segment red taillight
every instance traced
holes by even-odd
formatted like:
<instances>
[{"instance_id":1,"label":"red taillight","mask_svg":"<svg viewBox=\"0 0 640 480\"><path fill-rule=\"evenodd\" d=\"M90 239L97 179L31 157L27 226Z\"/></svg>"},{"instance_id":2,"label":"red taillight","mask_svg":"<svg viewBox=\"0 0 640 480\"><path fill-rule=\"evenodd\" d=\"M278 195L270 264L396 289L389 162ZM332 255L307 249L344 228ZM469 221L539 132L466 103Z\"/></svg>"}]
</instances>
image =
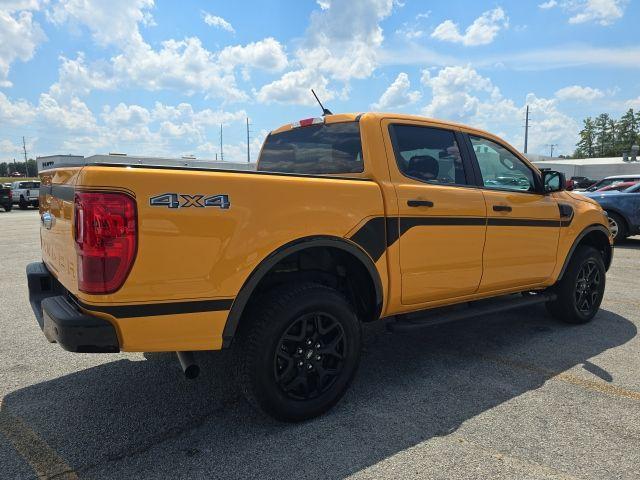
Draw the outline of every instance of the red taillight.
<instances>
[{"instance_id":1,"label":"red taillight","mask_svg":"<svg viewBox=\"0 0 640 480\"><path fill-rule=\"evenodd\" d=\"M123 193L79 192L75 194L75 235L78 264L78 289L84 293L101 294L114 292L122 286L133 264L137 248L137 225L136 204L134 199Z\"/></svg>"},{"instance_id":2,"label":"red taillight","mask_svg":"<svg viewBox=\"0 0 640 480\"><path fill-rule=\"evenodd\" d=\"M9 190L8 194L8 198L11 199L13 198L12 190Z\"/></svg>"}]
</instances>

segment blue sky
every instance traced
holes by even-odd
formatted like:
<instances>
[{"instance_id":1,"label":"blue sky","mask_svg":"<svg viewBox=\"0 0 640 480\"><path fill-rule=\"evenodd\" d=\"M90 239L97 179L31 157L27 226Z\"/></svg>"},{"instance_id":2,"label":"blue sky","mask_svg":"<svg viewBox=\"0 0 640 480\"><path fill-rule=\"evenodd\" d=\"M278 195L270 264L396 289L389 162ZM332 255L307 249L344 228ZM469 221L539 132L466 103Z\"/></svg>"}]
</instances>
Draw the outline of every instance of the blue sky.
<instances>
[{"instance_id":1,"label":"blue sky","mask_svg":"<svg viewBox=\"0 0 640 480\"><path fill-rule=\"evenodd\" d=\"M245 117L250 117L253 152L257 152L264 135L281 124L320 113L308 89L315 88L328 108L336 112L376 110L406 112L459 121L495 132L522 149L525 104L531 108L530 153L547 153L549 144L557 144L556 153L572 153L583 117L607 112L617 117L628 108L640 109L640 42L636 33L640 17L639 2L623 0L455 1L346 0L231 2L184 0L0 0L0 160L19 158L23 134L31 156L61 153L90 154L111 152L213 158L219 151L219 130L223 123L225 160L246 161Z\"/></svg>"}]
</instances>

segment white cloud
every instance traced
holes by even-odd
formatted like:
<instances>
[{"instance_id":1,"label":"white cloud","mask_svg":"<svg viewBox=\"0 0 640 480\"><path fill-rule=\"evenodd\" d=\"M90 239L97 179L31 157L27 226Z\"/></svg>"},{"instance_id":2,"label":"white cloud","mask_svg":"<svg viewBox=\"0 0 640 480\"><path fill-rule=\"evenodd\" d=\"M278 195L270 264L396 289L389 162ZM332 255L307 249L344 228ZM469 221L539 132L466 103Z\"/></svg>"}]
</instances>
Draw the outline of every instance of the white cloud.
<instances>
[{"instance_id":1,"label":"white cloud","mask_svg":"<svg viewBox=\"0 0 640 480\"><path fill-rule=\"evenodd\" d=\"M72 97L70 101L66 104L61 104L49 94L45 93L40 95L38 109L38 116L46 122L52 125L55 125L68 131L75 131L79 130L86 131L94 131L96 127L96 119L86 104L76 97Z\"/></svg>"},{"instance_id":2,"label":"white cloud","mask_svg":"<svg viewBox=\"0 0 640 480\"><path fill-rule=\"evenodd\" d=\"M245 100L248 96L237 87L233 72L223 68L217 63L215 55L204 47L197 36L180 41L170 40L163 42L160 50L154 50L146 43L135 49L129 49L112 59L113 75L125 84L136 85L148 90L153 91L164 89L179 90L188 95L192 95L197 92L202 92L211 97L221 97L228 101L234 101Z\"/></svg>"},{"instance_id":3,"label":"white cloud","mask_svg":"<svg viewBox=\"0 0 640 480\"><path fill-rule=\"evenodd\" d=\"M557 0L550 0L538 5L540 9L549 9L558 6L571 15L568 21L572 24L578 24L590 22L594 22L604 26L610 25L619 19L623 17L628 0L562 0L558 2Z\"/></svg>"},{"instance_id":4,"label":"white cloud","mask_svg":"<svg viewBox=\"0 0 640 480\"><path fill-rule=\"evenodd\" d=\"M312 12L309 25L292 62L295 68L283 74L281 78L263 86L255 94L258 101L264 103L273 102L306 105L312 105L315 101L308 90L313 87L323 100L333 99L336 94L329 87L329 81L343 82L341 98L347 98L349 90L348 82L352 79L361 79L368 78L378 65L379 51L384 38L380 22L391 14L395 0L319 0L320 9Z\"/></svg>"},{"instance_id":5,"label":"white cloud","mask_svg":"<svg viewBox=\"0 0 640 480\"><path fill-rule=\"evenodd\" d=\"M271 72L283 70L289 62L283 47L276 39L269 38L243 45L229 46L218 52L207 50L198 37L188 37L181 40L171 39L162 42L159 48L154 48L143 39L139 29L140 24L149 25L152 21L150 10L154 5L154 0L114 0L109 3L99 0L61 0L50 10L49 17L59 25L66 23L86 25L92 33L95 42L103 46L115 46L120 52L107 61L100 61L87 64L82 53L74 60L64 59L60 69L60 78L49 91L56 97L67 95L71 92L75 95L86 95L92 90L105 90L120 87L139 87L149 91L166 90L176 90L188 95L203 93L208 98L222 98L226 102L243 101L249 98L237 85L235 68L241 69L244 78L248 80L250 68L264 69ZM222 23L205 16L205 20L222 25Z\"/></svg>"},{"instance_id":6,"label":"white cloud","mask_svg":"<svg viewBox=\"0 0 640 480\"><path fill-rule=\"evenodd\" d=\"M578 2L574 8L578 11L576 14L569 18L569 23L576 24L588 22L596 22L604 26L609 25L623 16L626 4L626 0L587 0L583 2Z\"/></svg>"},{"instance_id":7,"label":"white cloud","mask_svg":"<svg viewBox=\"0 0 640 480\"><path fill-rule=\"evenodd\" d=\"M431 89L432 94L431 101L422 109L425 115L464 123L490 131L504 137L514 145L521 147L523 136L521 126L523 121L525 105L529 104L531 117L535 119L531 127L529 140L530 152L543 151L546 144L557 143L563 151L572 151L578 130L578 126L575 120L559 111L555 99L540 98L533 94L528 95L524 104L518 105L512 100L504 97L497 86L488 78L482 76L470 66L452 66L441 69L436 75L430 75L423 71L423 84Z\"/></svg>"},{"instance_id":8,"label":"white cloud","mask_svg":"<svg viewBox=\"0 0 640 480\"><path fill-rule=\"evenodd\" d=\"M576 85L572 85L559 89L554 95L560 100L591 101L601 98L606 94L600 90L595 88Z\"/></svg>"},{"instance_id":9,"label":"white cloud","mask_svg":"<svg viewBox=\"0 0 640 480\"><path fill-rule=\"evenodd\" d=\"M17 100L12 102L4 93L0 92L0 124L19 125L24 125L31 121L35 117L35 113L31 104L24 100Z\"/></svg>"},{"instance_id":10,"label":"white cloud","mask_svg":"<svg viewBox=\"0 0 640 480\"><path fill-rule=\"evenodd\" d=\"M262 103L285 103L311 106L317 103L309 90L313 88L324 103L325 102L335 97L335 93L328 89L328 80L323 76L318 74L312 70L304 69L285 73L281 78L263 86L256 93L256 99Z\"/></svg>"},{"instance_id":11,"label":"white cloud","mask_svg":"<svg viewBox=\"0 0 640 480\"><path fill-rule=\"evenodd\" d=\"M14 9L23 8L38 8L37 2L11 2L0 5L0 87L8 87L12 85L8 78L11 65L15 60L28 61L34 56L37 46L47 38L38 23L33 20L33 15L31 11L24 10L14 13Z\"/></svg>"},{"instance_id":12,"label":"white cloud","mask_svg":"<svg viewBox=\"0 0 640 480\"><path fill-rule=\"evenodd\" d=\"M105 62L95 62L89 67L85 62L85 56L83 52L78 52L76 59L71 59L64 57L60 57L61 63L58 72L58 81L50 87L49 91L55 98L69 98L72 96L84 96L93 90L111 90L117 87L117 79L108 73L109 65Z\"/></svg>"},{"instance_id":13,"label":"white cloud","mask_svg":"<svg viewBox=\"0 0 640 480\"><path fill-rule=\"evenodd\" d=\"M640 96L636 97L638 98L627 100L625 103L625 108L629 109L630 108L637 109L635 110L640 110Z\"/></svg>"},{"instance_id":14,"label":"white cloud","mask_svg":"<svg viewBox=\"0 0 640 480\"><path fill-rule=\"evenodd\" d=\"M368 78L377 65L377 54L384 38L380 22L391 14L394 0L323 0L324 9L312 13L303 48L297 51L298 61L307 69L317 69L335 79L345 81L355 78Z\"/></svg>"},{"instance_id":15,"label":"white cloud","mask_svg":"<svg viewBox=\"0 0 640 480\"><path fill-rule=\"evenodd\" d=\"M53 7L49 13L49 17L54 23L61 25L67 22L84 25L88 27L92 33L94 40L101 46L113 45L122 48L136 48L144 43L139 30L139 23L150 25L153 21L149 10L154 7L154 0L112 0L108 1L100 0L60 0Z\"/></svg>"},{"instance_id":16,"label":"white cloud","mask_svg":"<svg viewBox=\"0 0 640 480\"><path fill-rule=\"evenodd\" d=\"M372 104L372 108L379 110L384 110L392 108L400 108L417 102L421 97L421 93L418 91L411 91L411 86L408 74L401 72L381 96L377 103Z\"/></svg>"},{"instance_id":17,"label":"white cloud","mask_svg":"<svg viewBox=\"0 0 640 480\"><path fill-rule=\"evenodd\" d=\"M538 5L539 8L542 9L549 9L553 8L558 5L557 1L555 0L549 0L545 2Z\"/></svg>"},{"instance_id":18,"label":"white cloud","mask_svg":"<svg viewBox=\"0 0 640 480\"><path fill-rule=\"evenodd\" d=\"M490 44L495 38L501 29L508 27L508 20L505 11L499 7L485 12L480 17L476 18L472 24L467 27L464 34L460 33L458 25L451 20L447 20L438 25L431 35L431 37L442 41L447 41L456 43L460 43L466 46L474 46Z\"/></svg>"},{"instance_id":19,"label":"white cloud","mask_svg":"<svg viewBox=\"0 0 640 480\"><path fill-rule=\"evenodd\" d=\"M233 33L236 33L232 25L222 17L213 15L213 14L203 11L202 13L204 22L208 25Z\"/></svg>"},{"instance_id":20,"label":"white cloud","mask_svg":"<svg viewBox=\"0 0 640 480\"><path fill-rule=\"evenodd\" d=\"M219 53L219 62L222 67L230 67L239 66L258 68L273 72L280 71L287 67L288 61L286 54L282 45L271 36L262 40L250 43L244 46L240 45L226 47Z\"/></svg>"}]
</instances>

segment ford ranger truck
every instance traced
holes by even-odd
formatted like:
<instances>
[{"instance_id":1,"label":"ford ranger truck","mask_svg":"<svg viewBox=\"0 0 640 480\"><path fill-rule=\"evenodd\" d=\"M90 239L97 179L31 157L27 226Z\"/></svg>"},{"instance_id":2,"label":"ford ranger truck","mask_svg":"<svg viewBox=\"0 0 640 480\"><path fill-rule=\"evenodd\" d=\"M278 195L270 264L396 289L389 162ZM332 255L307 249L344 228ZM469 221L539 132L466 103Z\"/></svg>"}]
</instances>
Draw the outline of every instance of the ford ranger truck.
<instances>
[{"instance_id":1,"label":"ford ranger truck","mask_svg":"<svg viewBox=\"0 0 640 480\"><path fill-rule=\"evenodd\" d=\"M301 421L321 414L338 402L356 373L360 357L362 323L384 320L393 331L407 331L442 322L542 303L560 321L585 324L597 314L605 288L605 274L612 260L612 244L607 218L595 200L564 190L564 175L555 171L540 171L510 145L490 133L462 125L409 115L367 113L329 115L284 125L266 136L255 171L217 170L190 166L141 164L121 157L42 171L40 195L42 261L27 266L31 307L47 339L72 352L132 352L175 351L188 377L198 374L193 352L232 348L238 383L249 402L280 421Z\"/></svg>"}]
</instances>

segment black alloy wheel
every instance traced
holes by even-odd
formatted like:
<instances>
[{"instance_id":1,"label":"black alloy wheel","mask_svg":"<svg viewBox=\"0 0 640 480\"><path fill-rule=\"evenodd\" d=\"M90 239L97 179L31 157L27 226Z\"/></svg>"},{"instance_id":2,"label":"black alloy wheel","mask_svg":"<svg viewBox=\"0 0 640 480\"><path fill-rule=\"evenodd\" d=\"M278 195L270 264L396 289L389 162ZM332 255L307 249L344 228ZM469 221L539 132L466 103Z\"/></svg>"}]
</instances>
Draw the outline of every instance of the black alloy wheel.
<instances>
[{"instance_id":1,"label":"black alloy wheel","mask_svg":"<svg viewBox=\"0 0 640 480\"><path fill-rule=\"evenodd\" d=\"M281 337L274 357L274 373L277 384L288 397L298 400L308 400L320 396L331 388L342 371L345 357L348 353L348 348L343 327L333 316L325 312L306 313L295 320Z\"/></svg>"},{"instance_id":2,"label":"black alloy wheel","mask_svg":"<svg viewBox=\"0 0 640 480\"><path fill-rule=\"evenodd\" d=\"M601 275L597 265L594 260L589 260L582 264L577 277L575 287L575 300L577 309L586 315L591 314L594 307L599 306L599 302L601 293L600 289Z\"/></svg>"}]
</instances>

